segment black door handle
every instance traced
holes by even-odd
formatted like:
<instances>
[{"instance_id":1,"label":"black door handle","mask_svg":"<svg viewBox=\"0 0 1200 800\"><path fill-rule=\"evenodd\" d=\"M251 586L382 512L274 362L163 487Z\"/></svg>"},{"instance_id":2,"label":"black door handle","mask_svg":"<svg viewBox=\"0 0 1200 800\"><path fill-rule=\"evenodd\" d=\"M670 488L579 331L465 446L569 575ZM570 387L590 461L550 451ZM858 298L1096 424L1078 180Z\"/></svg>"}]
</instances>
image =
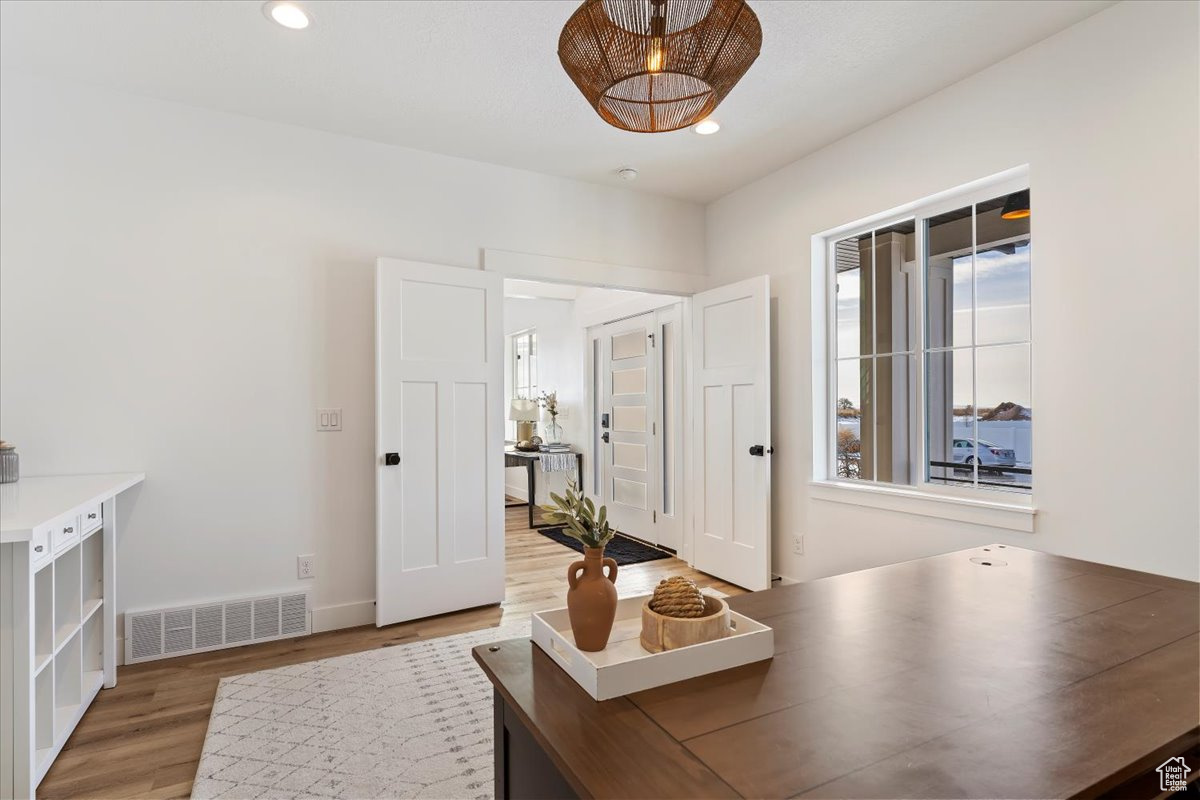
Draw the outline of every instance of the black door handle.
<instances>
[{"instance_id":1,"label":"black door handle","mask_svg":"<svg viewBox=\"0 0 1200 800\"><path fill-rule=\"evenodd\" d=\"M603 442L608 443L610 440L610 436L608 431L606 431L602 434L601 438Z\"/></svg>"},{"instance_id":2,"label":"black door handle","mask_svg":"<svg viewBox=\"0 0 1200 800\"><path fill-rule=\"evenodd\" d=\"M773 453L773 447L765 450L763 445L754 445L749 448L749 454L753 456L757 456L761 457L765 454Z\"/></svg>"},{"instance_id":3,"label":"black door handle","mask_svg":"<svg viewBox=\"0 0 1200 800\"><path fill-rule=\"evenodd\" d=\"M394 452L385 453L385 458L384 462L386 466L394 466L400 464L400 457L398 453Z\"/></svg>"}]
</instances>

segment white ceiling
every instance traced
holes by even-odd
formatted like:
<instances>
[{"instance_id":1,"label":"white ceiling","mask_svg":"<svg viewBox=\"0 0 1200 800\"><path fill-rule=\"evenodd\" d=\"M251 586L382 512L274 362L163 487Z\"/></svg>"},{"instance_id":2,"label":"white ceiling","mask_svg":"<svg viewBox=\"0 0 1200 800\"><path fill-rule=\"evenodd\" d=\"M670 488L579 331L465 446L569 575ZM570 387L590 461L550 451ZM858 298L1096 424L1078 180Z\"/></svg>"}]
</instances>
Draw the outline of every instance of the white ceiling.
<instances>
[{"instance_id":1,"label":"white ceiling","mask_svg":"<svg viewBox=\"0 0 1200 800\"><path fill-rule=\"evenodd\" d=\"M714 115L724 126L718 134L704 138L687 130L664 134L634 134L616 130L600 120L565 75L556 57L557 36L578 0L487 0L383 2L299 0L315 19L307 31L288 31L266 20L257 0L61 0L54 2L7 0L0 4L0 66L90 82L115 89L414 148L704 202L709 201L1004 58L1110 5L1107 0L885 0L869 2L750 0L765 32L762 55ZM625 185L613 173L626 164L641 171L638 181Z\"/></svg>"}]
</instances>

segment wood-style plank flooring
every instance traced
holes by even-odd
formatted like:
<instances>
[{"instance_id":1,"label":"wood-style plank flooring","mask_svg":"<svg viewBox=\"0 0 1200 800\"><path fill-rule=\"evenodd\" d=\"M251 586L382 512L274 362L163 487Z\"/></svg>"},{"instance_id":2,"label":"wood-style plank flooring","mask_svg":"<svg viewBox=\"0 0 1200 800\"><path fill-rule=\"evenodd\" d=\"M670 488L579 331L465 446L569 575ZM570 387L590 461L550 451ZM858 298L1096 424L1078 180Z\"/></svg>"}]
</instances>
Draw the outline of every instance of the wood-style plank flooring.
<instances>
[{"instance_id":1,"label":"wood-style plank flooring","mask_svg":"<svg viewBox=\"0 0 1200 800\"><path fill-rule=\"evenodd\" d=\"M527 528L527 511L523 506L506 509L507 590L504 604L380 628L368 626L118 668L118 686L100 693L38 789L38 798L189 798L217 685L222 677L495 626L524 617L532 611L562 606L566 591L566 567L577 557L573 552ZM676 558L622 567L617 581L622 594L649 592L662 577L684 573L703 585L734 595L743 590L695 571Z\"/></svg>"}]
</instances>

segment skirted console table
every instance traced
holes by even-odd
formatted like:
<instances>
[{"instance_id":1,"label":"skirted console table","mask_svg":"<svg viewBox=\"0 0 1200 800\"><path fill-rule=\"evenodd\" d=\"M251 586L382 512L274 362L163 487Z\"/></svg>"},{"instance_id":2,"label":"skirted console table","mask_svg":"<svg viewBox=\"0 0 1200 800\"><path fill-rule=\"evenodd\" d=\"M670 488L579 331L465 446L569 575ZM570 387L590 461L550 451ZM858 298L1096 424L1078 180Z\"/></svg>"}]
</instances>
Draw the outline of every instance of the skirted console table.
<instances>
[{"instance_id":1,"label":"skirted console table","mask_svg":"<svg viewBox=\"0 0 1200 800\"><path fill-rule=\"evenodd\" d=\"M527 481L527 504L514 503L510 506L528 505L529 525L530 529L551 527L545 524L534 524L534 511L536 504L536 482L535 478L536 464L543 454L537 451L522 451L510 447L505 449L505 467L520 467L526 469ZM575 457L576 465L577 485L583 487L583 454L577 450L569 453Z\"/></svg>"}]
</instances>

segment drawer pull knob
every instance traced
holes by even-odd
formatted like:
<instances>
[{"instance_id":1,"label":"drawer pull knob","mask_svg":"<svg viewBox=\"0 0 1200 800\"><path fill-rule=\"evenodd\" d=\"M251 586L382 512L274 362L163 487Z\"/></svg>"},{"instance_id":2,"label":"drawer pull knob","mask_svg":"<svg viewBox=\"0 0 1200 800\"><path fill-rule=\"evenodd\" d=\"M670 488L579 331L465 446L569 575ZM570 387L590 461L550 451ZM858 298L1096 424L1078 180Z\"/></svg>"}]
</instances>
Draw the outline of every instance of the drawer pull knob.
<instances>
[{"instance_id":1,"label":"drawer pull knob","mask_svg":"<svg viewBox=\"0 0 1200 800\"><path fill-rule=\"evenodd\" d=\"M63 532L68 534L73 533L73 526L67 526L63 528Z\"/></svg>"},{"instance_id":2,"label":"drawer pull knob","mask_svg":"<svg viewBox=\"0 0 1200 800\"><path fill-rule=\"evenodd\" d=\"M39 553L43 551L44 550L44 546L42 545L39 545L35 546L34 550Z\"/></svg>"},{"instance_id":3,"label":"drawer pull knob","mask_svg":"<svg viewBox=\"0 0 1200 800\"><path fill-rule=\"evenodd\" d=\"M89 513L87 516L88 519L95 519L97 516L97 514L93 512L94 513Z\"/></svg>"}]
</instances>

